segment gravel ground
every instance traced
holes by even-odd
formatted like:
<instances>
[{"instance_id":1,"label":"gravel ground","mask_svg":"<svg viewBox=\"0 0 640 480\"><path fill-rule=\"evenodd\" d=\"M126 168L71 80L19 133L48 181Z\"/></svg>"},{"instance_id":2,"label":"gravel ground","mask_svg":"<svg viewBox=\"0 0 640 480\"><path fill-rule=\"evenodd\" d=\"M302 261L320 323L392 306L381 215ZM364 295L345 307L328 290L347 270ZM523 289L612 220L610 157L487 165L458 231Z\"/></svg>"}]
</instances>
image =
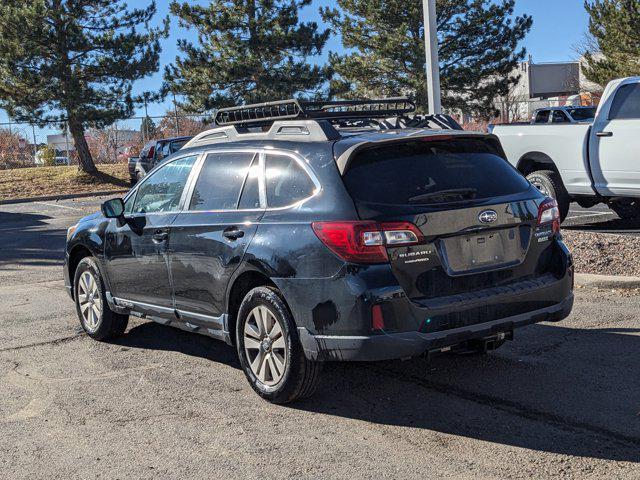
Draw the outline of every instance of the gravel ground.
<instances>
[{"instance_id":1,"label":"gravel ground","mask_svg":"<svg viewBox=\"0 0 640 480\"><path fill-rule=\"evenodd\" d=\"M573 254L577 273L585 273L611 275L640 276L640 238L620 235L565 230L563 233L564 241Z\"/></svg>"}]
</instances>

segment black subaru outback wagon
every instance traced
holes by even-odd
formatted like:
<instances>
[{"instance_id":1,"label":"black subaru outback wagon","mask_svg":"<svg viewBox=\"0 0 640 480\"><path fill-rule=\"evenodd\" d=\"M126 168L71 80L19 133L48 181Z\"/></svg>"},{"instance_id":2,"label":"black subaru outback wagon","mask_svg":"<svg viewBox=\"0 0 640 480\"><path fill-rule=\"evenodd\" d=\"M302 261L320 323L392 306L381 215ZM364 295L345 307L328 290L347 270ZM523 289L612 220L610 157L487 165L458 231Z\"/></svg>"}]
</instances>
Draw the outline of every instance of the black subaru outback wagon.
<instances>
[{"instance_id":1,"label":"black subaru outback wagon","mask_svg":"<svg viewBox=\"0 0 640 480\"><path fill-rule=\"evenodd\" d=\"M99 341L124 333L130 314L223 340L235 346L244 372L255 391L270 402L283 403L312 394L323 361L369 361L412 357L457 349L487 351L512 338L514 328L537 322L564 320L573 305L573 259L561 239L558 209L508 163L496 136L462 131L447 117L406 117L412 108L408 101L397 100L327 103L289 101L225 109L217 112L217 128L203 132L153 170L122 199L108 200L99 213L86 217L68 231L64 276L84 331Z\"/></svg>"}]
</instances>

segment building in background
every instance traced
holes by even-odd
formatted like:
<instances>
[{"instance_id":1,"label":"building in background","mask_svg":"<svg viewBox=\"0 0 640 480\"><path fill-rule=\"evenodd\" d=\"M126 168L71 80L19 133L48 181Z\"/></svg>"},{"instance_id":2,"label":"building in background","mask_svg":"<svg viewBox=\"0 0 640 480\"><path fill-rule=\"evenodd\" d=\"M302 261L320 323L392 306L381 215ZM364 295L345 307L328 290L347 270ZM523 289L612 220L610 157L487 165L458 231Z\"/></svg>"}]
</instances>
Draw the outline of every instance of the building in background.
<instances>
[{"instance_id":1,"label":"building in background","mask_svg":"<svg viewBox=\"0 0 640 480\"><path fill-rule=\"evenodd\" d=\"M564 62L544 63L536 64L531 59L521 63L514 74L520 75L520 80L510 91L506 96L498 99L495 104L500 113L498 120L501 123L507 123L530 120L534 111L540 108L556 106L573 106L598 105L603 88L588 81L584 76L581 67L583 60Z\"/></svg>"},{"instance_id":2,"label":"building in background","mask_svg":"<svg viewBox=\"0 0 640 480\"><path fill-rule=\"evenodd\" d=\"M110 127L100 130L91 129L87 131L85 137L93 154L98 162L115 162L120 160L129 153L130 147L140 141L140 132L136 130L117 129L116 127ZM54 149L56 153L56 164L71 164L74 156L75 149L73 139L69 133L63 133L61 134L47 135L47 145Z\"/></svg>"}]
</instances>

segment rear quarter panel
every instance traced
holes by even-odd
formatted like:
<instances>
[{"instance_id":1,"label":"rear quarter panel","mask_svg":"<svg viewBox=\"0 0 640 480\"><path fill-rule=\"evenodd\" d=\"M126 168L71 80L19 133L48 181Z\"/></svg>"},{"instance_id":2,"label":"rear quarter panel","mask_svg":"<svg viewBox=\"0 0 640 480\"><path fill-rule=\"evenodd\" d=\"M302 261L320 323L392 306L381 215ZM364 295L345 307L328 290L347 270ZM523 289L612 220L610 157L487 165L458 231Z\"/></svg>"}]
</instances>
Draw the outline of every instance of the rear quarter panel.
<instances>
[{"instance_id":1,"label":"rear quarter panel","mask_svg":"<svg viewBox=\"0 0 640 480\"><path fill-rule=\"evenodd\" d=\"M248 270L259 271L272 280L281 291L299 327L305 327L315 332L313 317L315 312L341 309L346 305L354 306L354 294L344 287L344 262L332 253L318 238L312 228L312 222L338 220L357 220L357 214L352 200L346 191L333 157L332 144L325 142L321 145L307 145L295 144L290 149L302 157L321 185L315 195L302 203L292 207L279 209L267 209L259 223L255 235L244 256L242 267L236 272L235 277ZM286 149L280 144L274 148Z\"/></svg>"}]
</instances>

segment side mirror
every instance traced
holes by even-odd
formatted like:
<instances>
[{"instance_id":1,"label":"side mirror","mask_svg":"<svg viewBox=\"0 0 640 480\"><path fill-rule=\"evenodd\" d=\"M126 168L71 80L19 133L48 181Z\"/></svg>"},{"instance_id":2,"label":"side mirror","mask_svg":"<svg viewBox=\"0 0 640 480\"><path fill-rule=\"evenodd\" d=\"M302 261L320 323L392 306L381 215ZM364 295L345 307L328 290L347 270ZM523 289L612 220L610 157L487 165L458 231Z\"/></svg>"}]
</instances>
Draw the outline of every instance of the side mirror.
<instances>
[{"instance_id":1,"label":"side mirror","mask_svg":"<svg viewBox=\"0 0 640 480\"><path fill-rule=\"evenodd\" d=\"M103 215L107 218L116 218L123 219L124 215L125 206L123 200L120 198L115 198L105 201L101 206L101 210Z\"/></svg>"}]
</instances>

